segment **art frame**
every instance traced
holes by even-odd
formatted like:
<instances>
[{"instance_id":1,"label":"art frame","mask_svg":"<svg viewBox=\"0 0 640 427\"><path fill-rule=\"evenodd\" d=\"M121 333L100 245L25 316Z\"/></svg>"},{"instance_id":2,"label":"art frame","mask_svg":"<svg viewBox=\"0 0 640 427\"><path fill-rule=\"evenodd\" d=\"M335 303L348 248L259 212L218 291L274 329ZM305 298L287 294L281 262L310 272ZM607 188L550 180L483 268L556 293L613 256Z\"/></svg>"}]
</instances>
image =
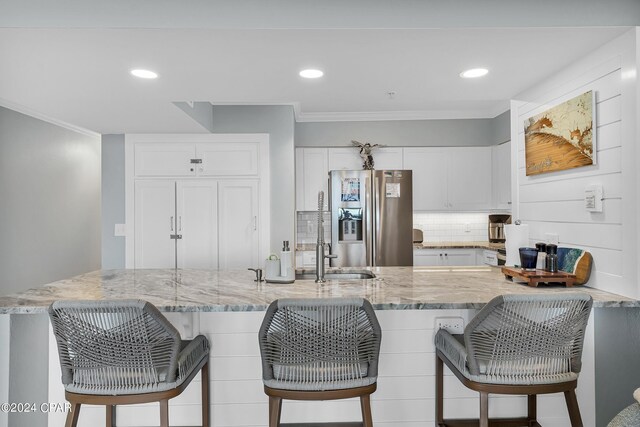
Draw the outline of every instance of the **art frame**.
<instances>
[{"instance_id":1,"label":"art frame","mask_svg":"<svg viewBox=\"0 0 640 427\"><path fill-rule=\"evenodd\" d=\"M529 176L595 165L596 161L596 111L595 92L591 90L548 109L525 120L524 125L526 175Z\"/></svg>"}]
</instances>

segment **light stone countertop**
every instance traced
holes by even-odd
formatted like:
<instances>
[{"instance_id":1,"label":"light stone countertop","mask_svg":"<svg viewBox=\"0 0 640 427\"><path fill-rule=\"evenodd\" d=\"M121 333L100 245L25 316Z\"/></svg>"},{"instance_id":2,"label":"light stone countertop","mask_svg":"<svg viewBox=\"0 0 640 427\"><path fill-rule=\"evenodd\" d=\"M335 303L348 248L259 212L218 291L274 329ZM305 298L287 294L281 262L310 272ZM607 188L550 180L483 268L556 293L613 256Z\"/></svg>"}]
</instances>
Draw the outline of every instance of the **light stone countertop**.
<instances>
[{"instance_id":1,"label":"light stone countertop","mask_svg":"<svg viewBox=\"0 0 640 427\"><path fill-rule=\"evenodd\" d=\"M431 242L413 243L414 249L488 249L490 250L505 249L505 243L496 243L485 241L468 241L464 242L460 241L445 241L441 242ZM316 245L315 243L298 243L296 246L296 251L315 251Z\"/></svg>"},{"instance_id":2,"label":"light stone countertop","mask_svg":"<svg viewBox=\"0 0 640 427\"><path fill-rule=\"evenodd\" d=\"M593 296L595 307L640 307L640 301L582 286L567 288L560 285L532 287L506 280L498 268L484 267L385 267L371 268L377 278L364 280L330 280L323 284L317 284L312 280L297 280L292 284L280 284L256 283L254 273L246 270L226 271L202 270L100 270L58 281L45 286L0 298L0 314L43 313L53 301L64 299L144 299L156 305L161 311L178 312L211 311L264 311L272 300L283 298L362 297L368 299L376 309L479 309L492 298L501 294L513 293L586 292Z\"/></svg>"}]
</instances>

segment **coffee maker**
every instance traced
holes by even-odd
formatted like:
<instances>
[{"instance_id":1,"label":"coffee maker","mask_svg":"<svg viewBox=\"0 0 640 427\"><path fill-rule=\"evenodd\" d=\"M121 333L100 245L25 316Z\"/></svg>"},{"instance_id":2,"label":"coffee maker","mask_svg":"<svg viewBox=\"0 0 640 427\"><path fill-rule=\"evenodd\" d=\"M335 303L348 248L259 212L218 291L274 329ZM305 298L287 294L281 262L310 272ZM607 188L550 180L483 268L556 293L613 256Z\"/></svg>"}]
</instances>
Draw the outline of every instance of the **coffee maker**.
<instances>
[{"instance_id":1,"label":"coffee maker","mask_svg":"<svg viewBox=\"0 0 640 427\"><path fill-rule=\"evenodd\" d=\"M498 243L504 243L505 241L504 224L511 224L511 215L503 214L493 214L489 216L488 232L489 242Z\"/></svg>"}]
</instances>

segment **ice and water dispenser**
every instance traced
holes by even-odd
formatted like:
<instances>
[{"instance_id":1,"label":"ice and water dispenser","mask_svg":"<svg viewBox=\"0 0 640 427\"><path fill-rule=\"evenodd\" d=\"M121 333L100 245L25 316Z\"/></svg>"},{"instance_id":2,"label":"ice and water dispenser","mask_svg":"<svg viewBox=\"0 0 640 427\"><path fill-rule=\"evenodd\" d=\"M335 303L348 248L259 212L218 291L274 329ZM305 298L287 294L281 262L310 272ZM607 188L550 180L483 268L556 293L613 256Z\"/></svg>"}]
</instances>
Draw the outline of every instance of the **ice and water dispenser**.
<instances>
[{"instance_id":1,"label":"ice and water dispenser","mask_svg":"<svg viewBox=\"0 0 640 427\"><path fill-rule=\"evenodd\" d=\"M339 228L338 236L339 242L363 241L363 221L362 208L339 208L338 217Z\"/></svg>"}]
</instances>

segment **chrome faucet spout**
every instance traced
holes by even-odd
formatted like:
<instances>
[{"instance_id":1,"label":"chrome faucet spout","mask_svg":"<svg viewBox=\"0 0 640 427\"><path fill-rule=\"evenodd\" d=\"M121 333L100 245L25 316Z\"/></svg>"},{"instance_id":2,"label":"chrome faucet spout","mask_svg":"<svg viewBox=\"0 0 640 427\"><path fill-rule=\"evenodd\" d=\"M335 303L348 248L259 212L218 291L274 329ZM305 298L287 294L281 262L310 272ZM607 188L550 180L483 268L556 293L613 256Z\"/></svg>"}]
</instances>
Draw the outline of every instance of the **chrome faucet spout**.
<instances>
[{"instance_id":1,"label":"chrome faucet spout","mask_svg":"<svg viewBox=\"0 0 640 427\"><path fill-rule=\"evenodd\" d=\"M325 273L325 269L324 262L325 258L336 258L337 255L325 254L324 227L323 211L324 199L324 192L320 191L318 194L318 206L317 229L318 234L316 248L316 283L323 283L326 281L324 277Z\"/></svg>"}]
</instances>

